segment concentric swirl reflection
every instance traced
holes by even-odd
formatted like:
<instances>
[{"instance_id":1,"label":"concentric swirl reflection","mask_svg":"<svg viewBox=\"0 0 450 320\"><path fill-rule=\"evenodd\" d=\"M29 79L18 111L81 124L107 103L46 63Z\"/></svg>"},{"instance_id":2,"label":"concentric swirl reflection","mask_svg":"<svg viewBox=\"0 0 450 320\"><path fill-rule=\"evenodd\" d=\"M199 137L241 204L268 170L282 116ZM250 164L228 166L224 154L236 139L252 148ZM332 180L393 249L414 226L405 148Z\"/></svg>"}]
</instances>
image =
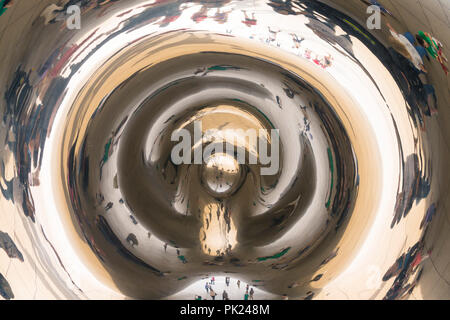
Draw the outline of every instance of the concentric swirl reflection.
<instances>
[{"instance_id":1,"label":"concentric swirl reflection","mask_svg":"<svg viewBox=\"0 0 450 320\"><path fill-rule=\"evenodd\" d=\"M252 57L251 52L228 53L226 38L207 36L205 42L223 42L224 51L184 54L141 69L125 79L108 96L101 99L101 105L91 114L81 106L96 105L90 95L79 97L80 108L73 118L88 124L83 131L65 132L69 139L77 139L72 150L80 150L69 155L69 187L77 196L72 204L82 229L101 249L103 261L115 261L106 264L111 273L124 274L127 267L136 270L125 279L131 295L148 296L154 288L141 289L142 276L155 281L166 281L167 277L180 277L187 266L200 277L208 268L204 266L219 262L229 272L237 272L248 277L268 269L263 257L273 255L272 251L296 251L321 244L327 233L341 225L345 209L353 205L350 195L356 196L356 162L349 139L332 106L304 79L272 62ZM230 154L213 153L201 163L175 164L170 154L176 144L171 138L176 130L185 129L195 137L195 123L201 122L201 139L192 143L192 156L196 149L218 144L234 143L233 150L244 149L245 159L260 157L258 147L248 136L242 135L250 129L261 130L279 129L279 169L272 175L261 175L262 164L237 163L237 151ZM167 270L148 248L155 246L156 242L175 247L180 253L172 258L171 270ZM129 234L146 234L148 245L142 242L124 257L124 249L117 251L117 245L123 243L116 235L121 233L125 238ZM136 52L155 49L150 39L120 55L127 68L132 68ZM102 79L113 71L105 67L91 81ZM177 46L190 48L192 39L187 38ZM231 140L224 137L224 133L234 129L236 134ZM301 264L301 259L292 258L291 268ZM173 34L170 38L156 40L163 46L163 42L178 36ZM105 212L104 203L116 203ZM145 54L148 61L155 61L150 52ZM307 226L311 232L306 236L301 230ZM320 222L314 225L308 223L309 218ZM90 167L88 176L79 174ZM267 136L271 150L273 137Z\"/></svg>"}]
</instances>

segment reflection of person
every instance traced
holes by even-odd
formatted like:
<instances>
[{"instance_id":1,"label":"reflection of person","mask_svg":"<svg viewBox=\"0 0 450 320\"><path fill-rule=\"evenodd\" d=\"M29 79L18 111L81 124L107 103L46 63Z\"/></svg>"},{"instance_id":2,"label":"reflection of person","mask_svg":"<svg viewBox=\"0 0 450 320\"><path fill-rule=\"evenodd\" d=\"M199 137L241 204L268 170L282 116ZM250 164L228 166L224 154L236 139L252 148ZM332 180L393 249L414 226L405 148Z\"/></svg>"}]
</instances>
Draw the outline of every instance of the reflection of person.
<instances>
[{"instance_id":1,"label":"reflection of person","mask_svg":"<svg viewBox=\"0 0 450 320\"><path fill-rule=\"evenodd\" d=\"M133 247L138 245L138 241L136 236L132 233L130 233L126 239L127 242Z\"/></svg>"},{"instance_id":2,"label":"reflection of person","mask_svg":"<svg viewBox=\"0 0 450 320\"><path fill-rule=\"evenodd\" d=\"M437 58L438 53L437 52L437 44L435 44L431 37L428 33L421 31L420 30L416 36L417 41L424 47L433 58Z\"/></svg>"},{"instance_id":3,"label":"reflection of person","mask_svg":"<svg viewBox=\"0 0 450 320\"><path fill-rule=\"evenodd\" d=\"M102 159L100 162L100 179L102 179L102 177L103 167L108 160L112 153L113 149L111 147L113 143L114 136L114 132L113 132L111 137L108 140L104 147L104 152L102 158Z\"/></svg>"},{"instance_id":4,"label":"reflection of person","mask_svg":"<svg viewBox=\"0 0 450 320\"><path fill-rule=\"evenodd\" d=\"M298 49L300 48L301 44L301 42L305 40L303 37L299 39L297 35L298 34L292 33L291 34L294 44L294 47Z\"/></svg>"},{"instance_id":5,"label":"reflection of person","mask_svg":"<svg viewBox=\"0 0 450 320\"><path fill-rule=\"evenodd\" d=\"M436 204L434 203L432 203L430 207L427 210L425 215L422 220L420 225L420 229L421 229L425 226L430 222L432 221L434 214L435 216L436 210Z\"/></svg>"},{"instance_id":6,"label":"reflection of person","mask_svg":"<svg viewBox=\"0 0 450 320\"><path fill-rule=\"evenodd\" d=\"M388 23L387 24L390 30L391 36L390 38L392 46L396 51L409 60L417 69L422 71L426 73L426 69L424 68L423 61L421 57L415 48L408 39L408 38L401 34L397 33L393 27Z\"/></svg>"},{"instance_id":7,"label":"reflection of person","mask_svg":"<svg viewBox=\"0 0 450 320\"><path fill-rule=\"evenodd\" d=\"M5 232L0 231L0 249L2 249L5 251L9 258L16 258L23 262L24 260L22 253L20 252L12 239L9 235L8 233L3 233Z\"/></svg>"},{"instance_id":8,"label":"reflection of person","mask_svg":"<svg viewBox=\"0 0 450 320\"><path fill-rule=\"evenodd\" d=\"M15 0L0 0L0 16L9 8L13 5L14 1Z\"/></svg>"},{"instance_id":9,"label":"reflection of person","mask_svg":"<svg viewBox=\"0 0 450 320\"><path fill-rule=\"evenodd\" d=\"M178 255L178 257L183 264L186 264L187 262L187 261L184 255Z\"/></svg>"},{"instance_id":10,"label":"reflection of person","mask_svg":"<svg viewBox=\"0 0 450 320\"><path fill-rule=\"evenodd\" d=\"M396 277L392 286L389 290L383 300L389 300L406 298L407 295L412 293L412 290L417 282L417 280L420 276L420 272L412 284L408 282L412 274L416 272L421 262L428 258L430 251L425 255L421 255L424 248L423 240L418 242L399 257L386 273L383 277L383 281L387 281L394 276Z\"/></svg>"},{"instance_id":11,"label":"reflection of person","mask_svg":"<svg viewBox=\"0 0 450 320\"><path fill-rule=\"evenodd\" d=\"M216 295L217 295L213 289L211 287L209 293L213 301L214 300L215 300Z\"/></svg>"},{"instance_id":12,"label":"reflection of person","mask_svg":"<svg viewBox=\"0 0 450 320\"><path fill-rule=\"evenodd\" d=\"M256 21L254 13L251 14L251 18L248 16L246 11L244 9L243 11L245 19L241 22L243 23L249 27L250 27L257 24L257 19Z\"/></svg>"},{"instance_id":13,"label":"reflection of person","mask_svg":"<svg viewBox=\"0 0 450 320\"><path fill-rule=\"evenodd\" d=\"M208 18L207 13L207 8L204 6L203 5L199 11L193 14L191 18L194 22L198 23Z\"/></svg>"},{"instance_id":14,"label":"reflection of person","mask_svg":"<svg viewBox=\"0 0 450 320\"><path fill-rule=\"evenodd\" d=\"M296 12L293 5L290 0L285 1L279 0L269 0L268 5L272 7L274 11L280 14L287 15L296 15L300 14L300 12Z\"/></svg>"},{"instance_id":15,"label":"reflection of person","mask_svg":"<svg viewBox=\"0 0 450 320\"><path fill-rule=\"evenodd\" d=\"M0 273L0 296L4 298L5 300L9 300L14 298L14 295L10 286L8 282L4 276Z\"/></svg>"},{"instance_id":16,"label":"reflection of person","mask_svg":"<svg viewBox=\"0 0 450 320\"><path fill-rule=\"evenodd\" d=\"M439 56L444 60L442 61L448 62L448 59L443 52L443 46L441 42L435 38L433 36L432 40L436 43L438 50L438 56Z\"/></svg>"},{"instance_id":17,"label":"reflection of person","mask_svg":"<svg viewBox=\"0 0 450 320\"><path fill-rule=\"evenodd\" d=\"M444 54L442 50L443 46L441 42L432 36L428 32L419 31L416 37L419 43L425 47L428 52L433 58L437 59L440 64L446 75L448 75L449 71L447 64L448 60Z\"/></svg>"},{"instance_id":18,"label":"reflection of person","mask_svg":"<svg viewBox=\"0 0 450 320\"><path fill-rule=\"evenodd\" d=\"M220 8L218 8L215 15L213 17L214 21L218 22L218 23L222 24L226 22L227 22L228 18L228 13L229 15L230 11L224 12L222 12Z\"/></svg>"},{"instance_id":19,"label":"reflection of person","mask_svg":"<svg viewBox=\"0 0 450 320\"><path fill-rule=\"evenodd\" d=\"M394 276L397 276L400 272L402 270L403 264L405 258L405 254L402 254L387 271L383 277L382 279L383 281L387 281Z\"/></svg>"},{"instance_id":20,"label":"reflection of person","mask_svg":"<svg viewBox=\"0 0 450 320\"><path fill-rule=\"evenodd\" d=\"M44 24L47 25L50 23L54 23L56 18L61 11L62 13L63 7L58 6L55 4L51 4L45 8L42 12L40 16L44 18L45 21Z\"/></svg>"}]
</instances>

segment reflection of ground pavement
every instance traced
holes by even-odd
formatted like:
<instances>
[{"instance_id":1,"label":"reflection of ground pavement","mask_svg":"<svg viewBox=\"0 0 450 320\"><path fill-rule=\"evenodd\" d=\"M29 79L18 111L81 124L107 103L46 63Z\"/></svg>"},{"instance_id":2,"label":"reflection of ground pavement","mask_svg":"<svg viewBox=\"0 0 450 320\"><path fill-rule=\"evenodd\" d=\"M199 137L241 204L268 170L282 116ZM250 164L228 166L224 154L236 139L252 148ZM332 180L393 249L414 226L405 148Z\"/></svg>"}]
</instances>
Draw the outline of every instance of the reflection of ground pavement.
<instances>
[{"instance_id":1,"label":"reflection of ground pavement","mask_svg":"<svg viewBox=\"0 0 450 320\"><path fill-rule=\"evenodd\" d=\"M216 300L222 300L222 294L224 290L227 292L230 300L244 300L244 297L246 290L247 283L241 281L239 288L237 285L237 279L230 278L230 283L228 287L225 282L225 277L215 277L215 284L211 286L216 293L217 293ZM169 300L194 300L196 295L201 296L203 300L212 300L212 299L205 289L205 285L207 281L210 281L210 278L196 282L178 293L167 298ZM265 299L274 300L281 299L281 297L276 295L272 295L257 288L249 286L249 291L252 287L254 291L254 300L262 299L260 298L264 295Z\"/></svg>"}]
</instances>

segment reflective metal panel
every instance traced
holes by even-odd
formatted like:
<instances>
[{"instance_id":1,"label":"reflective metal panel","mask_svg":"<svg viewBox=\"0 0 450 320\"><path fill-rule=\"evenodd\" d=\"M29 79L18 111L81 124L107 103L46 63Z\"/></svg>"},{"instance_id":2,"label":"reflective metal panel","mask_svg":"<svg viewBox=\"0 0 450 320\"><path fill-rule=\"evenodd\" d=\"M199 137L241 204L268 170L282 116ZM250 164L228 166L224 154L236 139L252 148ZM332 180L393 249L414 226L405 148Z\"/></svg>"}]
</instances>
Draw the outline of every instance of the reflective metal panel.
<instances>
[{"instance_id":1,"label":"reflective metal panel","mask_svg":"<svg viewBox=\"0 0 450 320\"><path fill-rule=\"evenodd\" d=\"M1 117L0 142L0 296L6 299L192 299L199 296L210 299L217 293L235 299L450 299L450 212L448 206L449 175L446 164L449 158L447 119L450 115L447 58L450 33L447 2L436 0L433 6L420 1L408 7L407 1L321 0L216 0L206 1L136 0L90 0L0 1L0 107Z\"/></svg>"}]
</instances>

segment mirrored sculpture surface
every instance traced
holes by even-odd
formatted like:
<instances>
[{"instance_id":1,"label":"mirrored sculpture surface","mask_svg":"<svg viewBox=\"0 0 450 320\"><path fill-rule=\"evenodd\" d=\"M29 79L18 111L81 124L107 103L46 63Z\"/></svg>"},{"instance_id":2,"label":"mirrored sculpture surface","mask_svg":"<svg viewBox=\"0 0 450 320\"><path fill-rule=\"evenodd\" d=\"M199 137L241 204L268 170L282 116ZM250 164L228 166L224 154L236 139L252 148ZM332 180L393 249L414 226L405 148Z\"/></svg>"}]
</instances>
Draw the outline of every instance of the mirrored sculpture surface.
<instances>
[{"instance_id":1,"label":"mirrored sculpture surface","mask_svg":"<svg viewBox=\"0 0 450 320\"><path fill-rule=\"evenodd\" d=\"M419 1L320 0L222 0L186 1L156 0L95 0L7 1L0 14L0 210L0 296L5 299L192 299L203 292L207 278L240 280L256 290L257 299L450 299L450 174L448 169L450 132L449 85L446 56L450 43L449 2L435 0L442 12Z\"/></svg>"}]
</instances>

